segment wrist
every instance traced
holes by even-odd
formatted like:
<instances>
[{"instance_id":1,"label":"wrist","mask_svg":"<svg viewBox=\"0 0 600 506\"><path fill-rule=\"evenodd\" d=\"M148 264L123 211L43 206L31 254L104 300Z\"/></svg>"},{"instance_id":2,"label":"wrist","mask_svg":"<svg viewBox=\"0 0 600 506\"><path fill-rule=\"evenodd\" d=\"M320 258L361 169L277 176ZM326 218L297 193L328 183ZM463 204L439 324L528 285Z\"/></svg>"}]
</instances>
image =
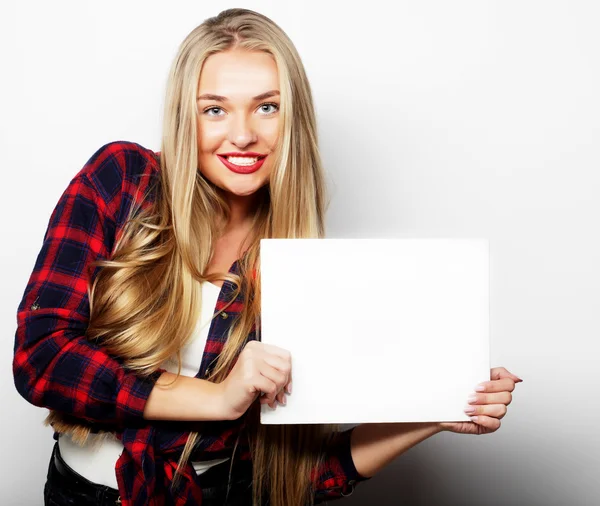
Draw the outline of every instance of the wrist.
<instances>
[{"instance_id":1,"label":"wrist","mask_svg":"<svg viewBox=\"0 0 600 506\"><path fill-rule=\"evenodd\" d=\"M209 382L212 386L212 390L213 404L216 410L216 419L221 420L230 420L231 414L227 408L225 402L224 391L224 387L223 383L217 383Z\"/></svg>"},{"instance_id":2,"label":"wrist","mask_svg":"<svg viewBox=\"0 0 600 506\"><path fill-rule=\"evenodd\" d=\"M240 417L242 415L236 413L226 401L226 394L225 396L226 389L225 380L220 383L212 383L214 386L214 404L217 408L219 420L234 420Z\"/></svg>"},{"instance_id":3,"label":"wrist","mask_svg":"<svg viewBox=\"0 0 600 506\"><path fill-rule=\"evenodd\" d=\"M395 427L395 429L390 429L399 433L403 433L409 430L415 430L423 433L427 438L445 430L442 422L398 422L386 424L391 427Z\"/></svg>"},{"instance_id":4,"label":"wrist","mask_svg":"<svg viewBox=\"0 0 600 506\"><path fill-rule=\"evenodd\" d=\"M448 430L446 426L445 426L443 422L436 422L431 424L434 426L436 430L437 433L446 431L447 430Z\"/></svg>"}]
</instances>

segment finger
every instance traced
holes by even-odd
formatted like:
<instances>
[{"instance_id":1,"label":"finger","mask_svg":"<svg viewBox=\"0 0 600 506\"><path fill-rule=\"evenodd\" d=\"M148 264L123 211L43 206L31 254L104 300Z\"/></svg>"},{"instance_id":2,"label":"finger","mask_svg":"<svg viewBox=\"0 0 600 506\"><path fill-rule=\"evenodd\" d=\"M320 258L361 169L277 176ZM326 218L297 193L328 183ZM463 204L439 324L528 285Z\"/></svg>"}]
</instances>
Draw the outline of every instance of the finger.
<instances>
[{"instance_id":1,"label":"finger","mask_svg":"<svg viewBox=\"0 0 600 506\"><path fill-rule=\"evenodd\" d=\"M270 354L265 354L263 358L264 362L268 364L281 372L286 375L286 384L289 380L291 375L291 363L284 359L278 356Z\"/></svg>"},{"instance_id":2,"label":"finger","mask_svg":"<svg viewBox=\"0 0 600 506\"><path fill-rule=\"evenodd\" d=\"M262 405L266 404L268 405L272 408L274 409L275 405L274 407L273 403L269 403L266 397L266 396L262 397L261 397L259 402L261 406Z\"/></svg>"},{"instance_id":3,"label":"finger","mask_svg":"<svg viewBox=\"0 0 600 506\"><path fill-rule=\"evenodd\" d=\"M287 361L278 356L265 354L264 361L271 366L272 366L286 375L285 384L282 390L290 394L291 394L292 373L291 368L291 364Z\"/></svg>"},{"instance_id":4,"label":"finger","mask_svg":"<svg viewBox=\"0 0 600 506\"><path fill-rule=\"evenodd\" d=\"M506 391L513 392L515 387L515 382L510 378L504 378L502 379L492 380L487 382L479 383L484 388L479 392L497 392Z\"/></svg>"},{"instance_id":5,"label":"finger","mask_svg":"<svg viewBox=\"0 0 600 506\"><path fill-rule=\"evenodd\" d=\"M486 428L492 431L496 430L502 425L499 419L491 417L484 415L479 415L471 418L473 422Z\"/></svg>"},{"instance_id":6,"label":"finger","mask_svg":"<svg viewBox=\"0 0 600 506\"><path fill-rule=\"evenodd\" d=\"M286 394L284 390L282 390L277 394L276 398L278 403L279 402L281 405L285 405L286 403Z\"/></svg>"},{"instance_id":7,"label":"finger","mask_svg":"<svg viewBox=\"0 0 600 506\"><path fill-rule=\"evenodd\" d=\"M260 374L254 382L255 387L257 390L257 392L262 392L262 395L260 399L261 404L267 403L272 404L277 392L277 387L276 383L264 375Z\"/></svg>"},{"instance_id":8,"label":"finger","mask_svg":"<svg viewBox=\"0 0 600 506\"><path fill-rule=\"evenodd\" d=\"M480 394L482 393L474 394L468 400L468 404L472 405L501 404L508 405L512 402L512 396L511 392L507 391L503 391L498 393Z\"/></svg>"},{"instance_id":9,"label":"finger","mask_svg":"<svg viewBox=\"0 0 600 506\"><path fill-rule=\"evenodd\" d=\"M499 419L503 418L507 412L507 408L505 404L489 404L487 405L469 405L469 411L465 410L465 413L470 416L477 416L484 415L489 417L493 417Z\"/></svg>"},{"instance_id":10,"label":"finger","mask_svg":"<svg viewBox=\"0 0 600 506\"><path fill-rule=\"evenodd\" d=\"M287 381L287 376L283 373L277 369L265 363L260 370L260 374L265 377L269 379L275 386L274 392L270 392L267 396L269 404L273 403L278 393L284 388Z\"/></svg>"},{"instance_id":11,"label":"finger","mask_svg":"<svg viewBox=\"0 0 600 506\"><path fill-rule=\"evenodd\" d=\"M492 368L490 374L491 380L497 380L506 378L510 378L515 382L520 382L524 380L515 375L509 372L506 368L502 367L498 367L496 368Z\"/></svg>"},{"instance_id":12,"label":"finger","mask_svg":"<svg viewBox=\"0 0 600 506\"><path fill-rule=\"evenodd\" d=\"M262 405L266 404L267 405L273 409L275 409L277 405L277 401L275 399L273 402L269 402L269 401L267 396L261 397L259 403Z\"/></svg>"},{"instance_id":13,"label":"finger","mask_svg":"<svg viewBox=\"0 0 600 506\"><path fill-rule=\"evenodd\" d=\"M288 394L292 394L292 381L291 377L292 373L292 366L291 355L289 351L276 346L258 342L259 349L262 353L262 359L277 369L285 372L287 371L288 376L285 387Z\"/></svg>"},{"instance_id":14,"label":"finger","mask_svg":"<svg viewBox=\"0 0 600 506\"><path fill-rule=\"evenodd\" d=\"M260 374L264 375L275 383L277 387L277 393L285 387L288 382L288 378L286 374L278 369L270 365L265 362L259 366L259 370Z\"/></svg>"},{"instance_id":15,"label":"finger","mask_svg":"<svg viewBox=\"0 0 600 506\"><path fill-rule=\"evenodd\" d=\"M265 396L261 397L259 403L262 405L266 404L274 410L277 404L277 400L275 399L271 400L268 395L263 395Z\"/></svg>"},{"instance_id":16,"label":"finger","mask_svg":"<svg viewBox=\"0 0 600 506\"><path fill-rule=\"evenodd\" d=\"M281 405L286 405L287 402L285 389L283 389L279 390L279 391L275 397L275 399L270 407L274 407L273 405L277 403Z\"/></svg>"},{"instance_id":17,"label":"finger","mask_svg":"<svg viewBox=\"0 0 600 506\"><path fill-rule=\"evenodd\" d=\"M272 344L263 343L261 342L264 351L278 356L291 362L291 355L290 351Z\"/></svg>"}]
</instances>

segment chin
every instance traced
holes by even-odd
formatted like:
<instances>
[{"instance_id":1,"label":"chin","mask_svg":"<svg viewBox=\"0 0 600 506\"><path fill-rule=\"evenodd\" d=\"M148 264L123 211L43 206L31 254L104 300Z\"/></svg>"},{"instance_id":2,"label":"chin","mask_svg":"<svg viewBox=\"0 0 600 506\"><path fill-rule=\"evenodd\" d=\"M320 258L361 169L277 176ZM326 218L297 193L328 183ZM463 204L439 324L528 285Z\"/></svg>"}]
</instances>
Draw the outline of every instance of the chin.
<instances>
[{"instance_id":1,"label":"chin","mask_svg":"<svg viewBox=\"0 0 600 506\"><path fill-rule=\"evenodd\" d=\"M224 190L226 193L240 197L248 197L253 195L257 193L260 189L260 187L249 189L248 188L244 189L229 188L225 187Z\"/></svg>"}]
</instances>

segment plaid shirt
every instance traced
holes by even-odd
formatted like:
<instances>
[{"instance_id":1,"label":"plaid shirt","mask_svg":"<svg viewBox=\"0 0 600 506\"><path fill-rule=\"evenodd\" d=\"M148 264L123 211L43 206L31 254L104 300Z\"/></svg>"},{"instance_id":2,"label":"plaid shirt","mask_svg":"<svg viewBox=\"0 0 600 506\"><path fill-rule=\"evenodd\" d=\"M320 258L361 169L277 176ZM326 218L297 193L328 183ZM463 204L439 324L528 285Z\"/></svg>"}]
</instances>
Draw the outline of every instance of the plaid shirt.
<instances>
[{"instance_id":1,"label":"plaid shirt","mask_svg":"<svg viewBox=\"0 0 600 506\"><path fill-rule=\"evenodd\" d=\"M119 358L108 354L102 347L85 338L89 314L87 265L97 258L109 258L132 204L139 201L144 209L155 197L149 185L160 169L160 155L133 142L117 141L102 146L73 178L59 200L51 215L40 252L18 308L13 367L15 385L19 393L31 404L59 411L91 425L93 431L110 430L123 442L124 450L116 464L116 474L122 504L128 506L172 504L178 506L203 504L200 481L190 462L185 467L179 487L171 493L170 484L190 430L199 431L202 436L190 460L206 460L232 455L233 446L240 438L236 455L243 460L250 460L248 440L244 428L245 416L233 421L190 422L150 421L143 419L145 403L163 368L144 378L127 369ZM351 429L339 433L335 443L328 448L324 464L311 475L319 501L350 494L356 483L368 479L358 474L350 454ZM234 286L226 280L217 301L215 314L225 308L227 318L217 317L212 320L197 378L206 378L208 367L222 350L230 325L243 308L242 294L230 305ZM231 267L230 272L238 273L238 260ZM255 328L247 339L256 339ZM89 274L94 278L99 267Z\"/></svg>"}]
</instances>

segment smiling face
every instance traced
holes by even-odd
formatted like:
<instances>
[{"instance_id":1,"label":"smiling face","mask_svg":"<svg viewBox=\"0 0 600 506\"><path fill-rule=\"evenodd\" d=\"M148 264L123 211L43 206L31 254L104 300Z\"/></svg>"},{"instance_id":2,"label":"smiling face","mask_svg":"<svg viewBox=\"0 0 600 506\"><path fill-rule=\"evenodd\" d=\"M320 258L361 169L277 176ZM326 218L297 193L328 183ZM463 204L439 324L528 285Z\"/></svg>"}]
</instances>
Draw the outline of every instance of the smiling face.
<instances>
[{"instance_id":1,"label":"smiling face","mask_svg":"<svg viewBox=\"0 0 600 506\"><path fill-rule=\"evenodd\" d=\"M197 132L199 169L204 177L223 190L231 197L244 197L252 195L269 181L278 134L280 98L277 66L272 56L264 52L236 49L210 55L204 63L199 82Z\"/></svg>"}]
</instances>

